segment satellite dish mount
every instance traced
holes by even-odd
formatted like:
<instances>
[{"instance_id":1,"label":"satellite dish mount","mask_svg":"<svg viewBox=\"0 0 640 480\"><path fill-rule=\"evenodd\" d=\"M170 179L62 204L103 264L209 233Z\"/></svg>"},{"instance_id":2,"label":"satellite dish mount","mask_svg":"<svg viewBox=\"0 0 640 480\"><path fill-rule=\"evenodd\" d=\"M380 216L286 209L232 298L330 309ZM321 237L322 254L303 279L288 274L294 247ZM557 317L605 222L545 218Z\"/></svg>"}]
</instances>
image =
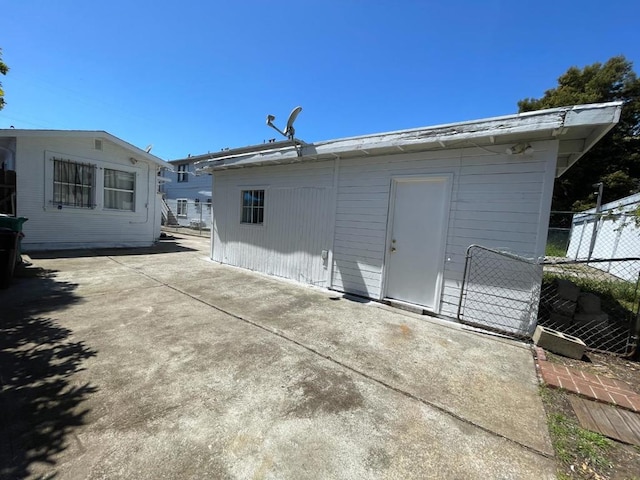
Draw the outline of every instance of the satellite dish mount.
<instances>
[{"instance_id":1,"label":"satellite dish mount","mask_svg":"<svg viewBox=\"0 0 640 480\"><path fill-rule=\"evenodd\" d=\"M290 114L284 131L281 130L273 124L275 117L274 115L268 115L266 120L267 125L279 132L282 135L287 138L291 141L297 141L295 138L295 129L293 125L298 115L302 111L302 107L298 106L299 107L294 108Z\"/></svg>"}]
</instances>

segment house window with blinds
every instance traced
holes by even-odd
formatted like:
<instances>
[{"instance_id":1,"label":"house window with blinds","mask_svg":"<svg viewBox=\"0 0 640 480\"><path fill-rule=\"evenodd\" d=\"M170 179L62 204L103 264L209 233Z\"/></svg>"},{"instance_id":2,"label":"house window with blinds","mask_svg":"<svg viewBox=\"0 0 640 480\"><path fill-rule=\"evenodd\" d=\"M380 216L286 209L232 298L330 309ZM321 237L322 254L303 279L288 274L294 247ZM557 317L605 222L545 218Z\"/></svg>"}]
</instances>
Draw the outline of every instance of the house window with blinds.
<instances>
[{"instance_id":1,"label":"house window with blinds","mask_svg":"<svg viewBox=\"0 0 640 480\"><path fill-rule=\"evenodd\" d=\"M265 190L244 190L241 192L242 206L241 224L256 224L260 225L263 224L264 218L264 210Z\"/></svg>"},{"instance_id":2,"label":"house window with blinds","mask_svg":"<svg viewBox=\"0 0 640 480\"><path fill-rule=\"evenodd\" d=\"M109 169L104 169L104 208L106 209L135 211L135 173Z\"/></svg>"},{"instance_id":3,"label":"house window with blinds","mask_svg":"<svg viewBox=\"0 0 640 480\"><path fill-rule=\"evenodd\" d=\"M95 208L95 188L96 166L92 164L75 162L70 160L54 158L53 191L53 204L84 208Z\"/></svg>"}]
</instances>

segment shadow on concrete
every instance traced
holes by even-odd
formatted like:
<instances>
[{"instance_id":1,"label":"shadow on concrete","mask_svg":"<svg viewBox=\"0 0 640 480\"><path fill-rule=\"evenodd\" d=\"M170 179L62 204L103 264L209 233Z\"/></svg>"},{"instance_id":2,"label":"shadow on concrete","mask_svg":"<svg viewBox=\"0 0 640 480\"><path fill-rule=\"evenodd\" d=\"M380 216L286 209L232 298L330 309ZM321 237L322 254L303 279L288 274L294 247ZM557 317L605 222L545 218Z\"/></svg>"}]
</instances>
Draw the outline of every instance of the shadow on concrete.
<instances>
[{"instance_id":1,"label":"shadow on concrete","mask_svg":"<svg viewBox=\"0 0 640 480\"><path fill-rule=\"evenodd\" d=\"M83 342L72 338L72 332L60 325L47 314L76 303L80 299L73 293L77 285L55 280L55 272L37 268L22 269L18 280L8 289L0 292L0 383L2 394L0 398L0 478L26 478L33 474L32 469L36 463L54 465L56 455L70 446L74 429L81 424L87 412L81 403L98 388L89 384L75 385L72 381L73 374L81 369L84 360L97 354Z\"/></svg>"},{"instance_id":2,"label":"shadow on concrete","mask_svg":"<svg viewBox=\"0 0 640 480\"><path fill-rule=\"evenodd\" d=\"M197 250L179 244L176 239L170 238L163 238L154 245L149 247L129 248L112 248L90 249L58 250L26 252L33 259L79 258L84 257L115 256L123 256L146 255L185 252L193 252Z\"/></svg>"},{"instance_id":3,"label":"shadow on concrete","mask_svg":"<svg viewBox=\"0 0 640 480\"><path fill-rule=\"evenodd\" d=\"M330 300L334 301L345 300L357 303L364 304L368 304L374 302L371 298L364 296L346 293L342 293L337 296L330 297Z\"/></svg>"}]
</instances>

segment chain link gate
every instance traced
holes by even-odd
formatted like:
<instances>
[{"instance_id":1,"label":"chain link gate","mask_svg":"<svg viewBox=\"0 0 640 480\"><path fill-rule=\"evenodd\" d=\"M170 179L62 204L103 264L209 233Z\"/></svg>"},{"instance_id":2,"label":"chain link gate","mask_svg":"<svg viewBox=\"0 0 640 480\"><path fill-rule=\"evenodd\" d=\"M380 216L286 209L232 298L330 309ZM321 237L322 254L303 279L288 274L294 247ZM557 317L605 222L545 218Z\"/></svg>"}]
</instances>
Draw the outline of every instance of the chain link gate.
<instances>
[{"instance_id":1,"label":"chain link gate","mask_svg":"<svg viewBox=\"0 0 640 480\"><path fill-rule=\"evenodd\" d=\"M472 244L467 250L460 298L458 308L458 320L463 323L519 338L530 338L536 326L542 276L542 266L536 261L508 253Z\"/></svg>"},{"instance_id":2,"label":"chain link gate","mask_svg":"<svg viewBox=\"0 0 640 480\"><path fill-rule=\"evenodd\" d=\"M563 257L548 257L541 262L477 245L468 247L458 309L458 318L460 322L518 338L530 338L537 323L582 339L589 349L619 354L628 354L638 347L640 331L640 257L574 260Z\"/></svg>"}]
</instances>

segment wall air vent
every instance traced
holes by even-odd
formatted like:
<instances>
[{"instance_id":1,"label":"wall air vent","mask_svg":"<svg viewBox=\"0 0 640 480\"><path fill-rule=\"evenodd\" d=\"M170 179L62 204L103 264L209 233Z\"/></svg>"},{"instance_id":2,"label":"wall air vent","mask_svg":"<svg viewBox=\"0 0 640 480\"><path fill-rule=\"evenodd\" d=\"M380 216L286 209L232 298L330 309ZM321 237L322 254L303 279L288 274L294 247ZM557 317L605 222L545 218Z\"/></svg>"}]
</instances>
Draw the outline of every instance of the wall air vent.
<instances>
[{"instance_id":1,"label":"wall air vent","mask_svg":"<svg viewBox=\"0 0 640 480\"><path fill-rule=\"evenodd\" d=\"M102 140L100 139L94 139L94 148L97 150L102 150Z\"/></svg>"}]
</instances>

